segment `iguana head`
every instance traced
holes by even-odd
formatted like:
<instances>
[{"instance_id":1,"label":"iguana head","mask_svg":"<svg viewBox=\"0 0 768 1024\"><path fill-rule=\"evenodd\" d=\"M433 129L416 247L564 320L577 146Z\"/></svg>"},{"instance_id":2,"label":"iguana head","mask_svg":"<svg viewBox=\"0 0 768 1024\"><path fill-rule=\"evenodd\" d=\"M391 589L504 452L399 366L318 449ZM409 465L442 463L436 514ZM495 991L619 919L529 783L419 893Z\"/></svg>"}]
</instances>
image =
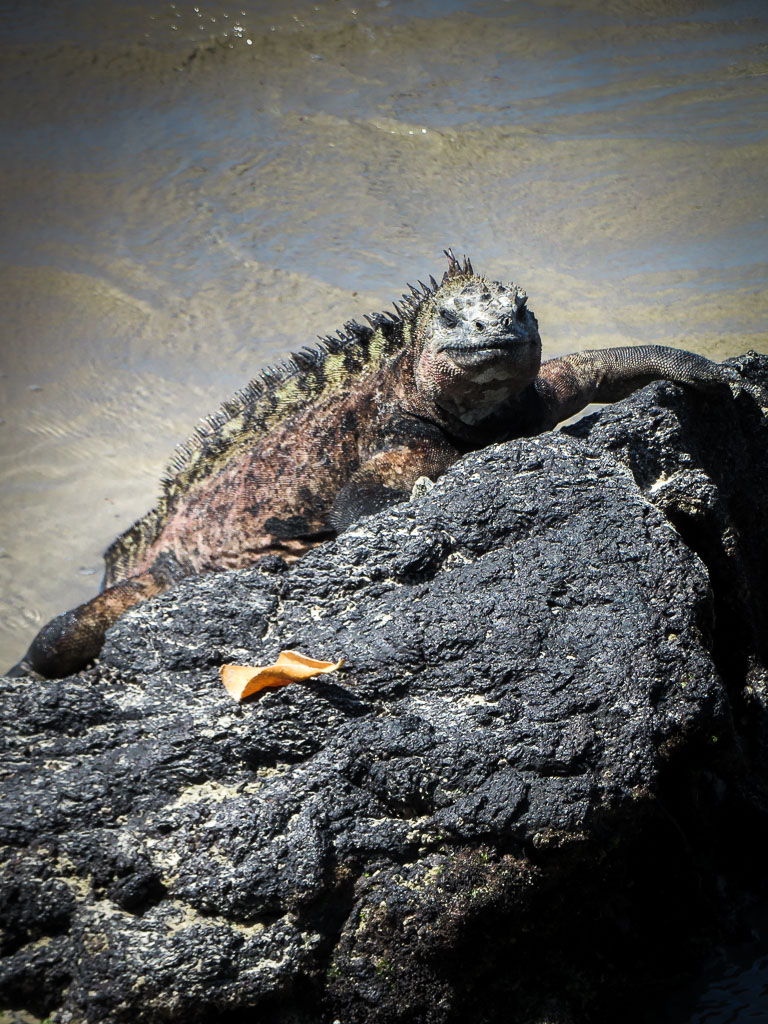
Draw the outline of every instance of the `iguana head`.
<instances>
[{"instance_id":1,"label":"iguana head","mask_svg":"<svg viewBox=\"0 0 768 1024\"><path fill-rule=\"evenodd\" d=\"M492 414L499 405L528 386L537 376L541 361L541 343L536 318L527 305L527 294L516 285L490 281L476 274L467 258L460 264L448 249L449 266L440 285L434 289L418 311L413 331L416 381L419 393L444 411L468 424L476 423Z\"/></svg>"}]
</instances>

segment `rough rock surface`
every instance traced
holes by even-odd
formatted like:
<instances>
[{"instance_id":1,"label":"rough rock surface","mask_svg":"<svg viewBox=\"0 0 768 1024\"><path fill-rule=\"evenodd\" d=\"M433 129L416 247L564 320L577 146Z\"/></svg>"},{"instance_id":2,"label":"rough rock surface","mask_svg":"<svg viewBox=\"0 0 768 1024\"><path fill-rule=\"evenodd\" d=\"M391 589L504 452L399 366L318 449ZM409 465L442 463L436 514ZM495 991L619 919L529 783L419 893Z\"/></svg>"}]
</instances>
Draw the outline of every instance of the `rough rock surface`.
<instances>
[{"instance_id":1,"label":"rough rock surface","mask_svg":"<svg viewBox=\"0 0 768 1024\"><path fill-rule=\"evenodd\" d=\"M558 434L509 443L466 457L421 498L367 520L286 570L278 562L194 580L126 615L111 632L97 667L62 682L2 681L1 919L0 1006L87 1022L458 1022L631 1020L655 975L661 986L692 964L710 938L732 924L723 911L758 875L761 851L721 830L750 828L752 843L763 843L766 821L768 588L768 431L750 398L705 397L658 384ZM347 664L340 674L270 692L240 706L226 696L216 673L220 662L265 663L286 647ZM746 376L768 383L768 358L745 359Z\"/></svg>"}]
</instances>

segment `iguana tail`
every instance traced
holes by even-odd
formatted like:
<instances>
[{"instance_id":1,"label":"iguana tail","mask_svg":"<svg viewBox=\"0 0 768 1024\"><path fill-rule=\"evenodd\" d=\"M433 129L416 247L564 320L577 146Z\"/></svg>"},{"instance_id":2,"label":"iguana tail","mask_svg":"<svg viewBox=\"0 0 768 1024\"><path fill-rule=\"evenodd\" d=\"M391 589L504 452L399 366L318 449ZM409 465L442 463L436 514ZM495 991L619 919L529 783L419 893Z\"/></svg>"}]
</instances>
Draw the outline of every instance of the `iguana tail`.
<instances>
[{"instance_id":1,"label":"iguana tail","mask_svg":"<svg viewBox=\"0 0 768 1024\"><path fill-rule=\"evenodd\" d=\"M107 589L92 599L56 617L40 630L22 660L5 674L9 676L23 676L34 674L48 678L61 678L83 669L99 655L107 629L126 611L137 603L162 593L175 582L167 574L152 567L148 572L127 579Z\"/></svg>"}]
</instances>

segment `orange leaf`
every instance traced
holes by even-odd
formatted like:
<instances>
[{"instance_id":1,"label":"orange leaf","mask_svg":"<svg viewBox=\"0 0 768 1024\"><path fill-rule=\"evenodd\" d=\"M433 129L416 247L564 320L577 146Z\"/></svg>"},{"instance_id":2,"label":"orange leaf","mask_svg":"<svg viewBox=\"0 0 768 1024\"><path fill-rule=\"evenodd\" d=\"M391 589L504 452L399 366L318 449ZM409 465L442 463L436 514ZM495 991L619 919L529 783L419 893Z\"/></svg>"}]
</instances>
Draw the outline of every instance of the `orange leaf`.
<instances>
[{"instance_id":1,"label":"orange leaf","mask_svg":"<svg viewBox=\"0 0 768 1024\"><path fill-rule=\"evenodd\" d=\"M295 651L282 651L273 665L257 667L226 664L220 667L220 673L223 685L234 699L241 700L263 689L281 687L295 681L308 679L318 675L337 671L343 665L343 658L335 663L325 662L310 658Z\"/></svg>"}]
</instances>

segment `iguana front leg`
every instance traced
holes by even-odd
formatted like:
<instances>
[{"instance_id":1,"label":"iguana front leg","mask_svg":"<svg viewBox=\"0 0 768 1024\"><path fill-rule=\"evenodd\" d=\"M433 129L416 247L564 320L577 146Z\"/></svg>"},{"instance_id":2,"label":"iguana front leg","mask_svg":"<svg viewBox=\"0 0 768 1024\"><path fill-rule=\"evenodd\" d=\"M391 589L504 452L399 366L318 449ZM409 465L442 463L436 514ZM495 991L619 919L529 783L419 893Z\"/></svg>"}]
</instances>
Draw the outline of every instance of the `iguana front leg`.
<instances>
[{"instance_id":1,"label":"iguana front leg","mask_svg":"<svg viewBox=\"0 0 768 1024\"><path fill-rule=\"evenodd\" d=\"M732 368L714 362L700 355L679 349L660 346L630 346L580 352L542 363L535 387L544 405L544 423L540 429L547 429L580 411L589 404L613 402L625 397L655 380L665 380L703 390L713 390L724 385L731 385L734 389L748 391L761 405L767 401L761 390L750 385Z\"/></svg>"},{"instance_id":2,"label":"iguana front leg","mask_svg":"<svg viewBox=\"0 0 768 1024\"><path fill-rule=\"evenodd\" d=\"M426 477L434 480L448 469L460 456L460 452L448 443L431 443L421 446L404 446L376 453L359 468L337 495L331 511L331 523L340 534L362 516L374 513L409 498L414 485L419 478Z\"/></svg>"}]
</instances>

